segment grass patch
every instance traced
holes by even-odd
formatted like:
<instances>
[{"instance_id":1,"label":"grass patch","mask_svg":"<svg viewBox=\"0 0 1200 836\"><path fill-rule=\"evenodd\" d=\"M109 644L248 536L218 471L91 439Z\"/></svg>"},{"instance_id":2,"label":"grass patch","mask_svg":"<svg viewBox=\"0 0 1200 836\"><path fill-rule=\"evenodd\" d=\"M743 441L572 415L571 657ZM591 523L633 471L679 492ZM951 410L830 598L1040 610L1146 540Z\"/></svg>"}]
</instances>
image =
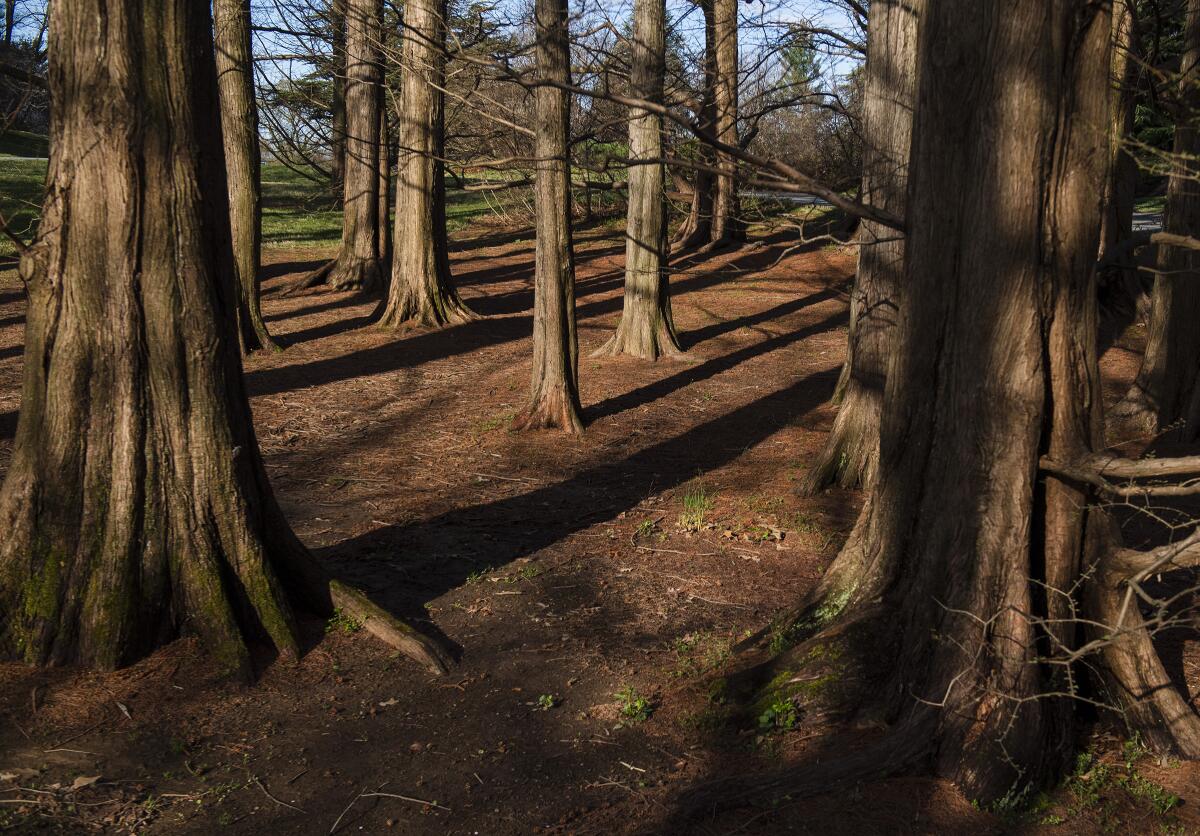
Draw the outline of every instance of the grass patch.
<instances>
[{"instance_id":1,"label":"grass patch","mask_svg":"<svg viewBox=\"0 0 1200 836\"><path fill-rule=\"evenodd\" d=\"M17 130L8 130L0 133L0 154L11 155L21 157L39 157L43 158L48 156L48 136Z\"/></svg>"},{"instance_id":2,"label":"grass patch","mask_svg":"<svg viewBox=\"0 0 1200 836\"><path fill-rule=\"evenodd\" d=\"M707 514L712 511L715 504L715 495L709 494L705 485L701 482L695 482L686 488L682 499L683 511L679 518L679 527L687 531L698 531L705 527Z\"/></svg>"}]
</instances>

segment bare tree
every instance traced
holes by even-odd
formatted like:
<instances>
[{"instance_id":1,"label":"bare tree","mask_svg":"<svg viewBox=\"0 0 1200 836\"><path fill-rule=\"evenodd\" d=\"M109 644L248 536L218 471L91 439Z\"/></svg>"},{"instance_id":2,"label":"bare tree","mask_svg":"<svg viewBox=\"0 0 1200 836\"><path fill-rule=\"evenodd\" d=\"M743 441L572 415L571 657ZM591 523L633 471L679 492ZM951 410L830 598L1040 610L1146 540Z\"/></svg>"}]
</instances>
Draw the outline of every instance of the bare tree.
<instances>
[{"instance_id":1,"label":"bare tree","mask_svg":"<svg viewBox=\"0 0 1200 836\"><path fill-rule=\"evenodd\" d=\"M582 433L583 425L578 390L578 348L575 307L569 151L569 88L571 84L567 0L535 0L536 51L538 82L535 90L536 236L532 382L530 402L513 420L514 429L558 428L571 433Z\"/></svg>"},{"instance_id":2,"label":"bare tree","mask_svg":"<svg viewBox=\"0 0 1200 836\"><path fill-rule=\"evenodd\" d=\"M237 300L222 147L213 126L219 117L210 7L187 0L75 0L51 5L51 85L54 102L48 182L39 239L20 259L30 298L21 412L10 466L0 493L0 520L6 535L0 549L0 640L5 650L37 664L80 664L108 669L131 662L184 632L195 633L221 666L233 674L251 674L250 642L267 641L284 657L297 656L296 608L329 614L336 605L430 669L444 670L439 648L352 589L329 578L294 535L274 499L258 448L243 380L234 316Z\"/></svg>"},{"instance_id":3,"label":"bare tree","mask_svg":"<svg viewBox=\"0 0 1200 836\"><path fill-rule=\"evenodd\" d=\"M713 7L713 32L715 39L715 56L716 70L714 103L715 123L714 127L717 139L729 146L739 146L738 133L739 69L738 40L738 0L711 0ZM744 240L745 231L740 214L736 157L726 152L718 152L718 174L715 179L715 191L710 246L718 247Z\"/></svg>"}]
</instances>

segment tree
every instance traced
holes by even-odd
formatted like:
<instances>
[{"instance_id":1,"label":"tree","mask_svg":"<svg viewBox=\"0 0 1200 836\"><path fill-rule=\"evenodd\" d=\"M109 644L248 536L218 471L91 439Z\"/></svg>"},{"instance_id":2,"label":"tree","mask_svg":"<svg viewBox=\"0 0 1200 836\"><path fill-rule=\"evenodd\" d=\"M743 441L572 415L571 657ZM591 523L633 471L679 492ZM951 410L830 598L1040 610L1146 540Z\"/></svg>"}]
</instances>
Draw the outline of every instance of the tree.
<instances>
[{"instance_id":1,"label":"tree","mask_svg":"<svg viewBox=\"0 0 1200 836\"><path fill-rule=\"evenodd\" d=\"M431 668L445 668L435 646L354 591L328 577L293 534L273 497L255 437L237 343L237 301L223 155L216 124L219 116L210 6L185 0L78 0L51 4L51 86L54 102L47 191L38 241L22 253L20 271L29 295L22 403L12 458L0 495L0 647L31 662L111 668L131 662L184 632L196 634L224 670L245 675L251 671L250 642L269 641L284 658L297 655L296 610L329 614L335 605Z\"/></svg>"},{"instance_id":2,"label":"tree","mask_svg":"<svg viewBox=\"0 0 1200 836\"><path fill-rule=\"evenodd\" d=\"M715 50L716 73L714 106L715 118L715 131L717 139L729 146L739 146L737 125L739 72L738 51L738 0L711 0L713 8L713 31L716 43ZM729 153L721 152L717 156L718 173L715 179L715 191L711 235L711 246L718 247L745 240L744 224L740 217L740 204L737 191L737 160Z\"/></svg>"},{"instance_id":3,"label":"tree","mask_svg":"<svg viewBox=\"0 0 1200 836\"><path fill-rule=\"evenodd\" d=\"M627 354L652 360L661 355L675 356L681 353L673 323L666 266L667 254L667 237L661 116L642 109L631 107L629 122L629 174L626 243L625 283L622 315L615 333L593 356ZM663 97L665 42L665 5L663 0L640 0L635 4L632 44L631 92L634 97L661 104Z\"/></svg>"},{"instance_id":4,"label":"tree","mask_svg":"<svg viewBox=\"0 0 1200 836\"><path fill-rule=\"evenodd\" d=\"M690 249L708 243L711 238L716 183L712 170L715 166L715 155L707 144L700 142L696 150L698 166L693 174L692 193L689 214L676 232L674 243L682 249ZM694 109L696 126L703 132L713 131L716 124L716 102L717 66L714 0L696 0L703 16L705 35L701 86Z\"/></svg>"},{"instance_id":5,"label":"tree","mask_svg":"<svg viewBox=\"0 0 1200 836\"><path fill-rule=\"evenodd\" d=\"M471 320L475 316L460 299L451 279L445 218L444 147L444 114L446 10L445 0L413 0L406 7L402 65L405 73L399 108L400 152L396 201L395 250L392 281L386 302L381 306L381 325L386 327L439 326Z\"/></svg>"},{"instance_id":6,"label":"tree","mask_svg":"<svg viewBox=\"0 0 1200 836\"><path fill-rule=\"evenodd\" d=\"M1200 343L1200 251L1165 244L1159 246L1144 357L1135 383L1114 415L1145 431L1158 434L1180 420L1182 440L1195 440L1200 432ZM1163 223L1164 232L1183 236L1200 236L1200 92L1195 76L1200 69L1200 1L1188 0L1184 31L1184 50L1180 65L1176 124Z\"/></svg>"},{"instance_id":7,"label":"tree","mask_svg":"<svg viewBox=\"0 0 1200 836\"><path fill-rule=\"evenodd\" d=\"M345 0L346 52L345 111L343 217L342 241L338 256L300 281L295 289L311 287L326 281L335 290L376 291L384 286L388 270L382 259L380 234L378 150L381 110L380 86L382 82L380 47L382 36L382 0Z\"/></svg>"},{"instance_id":8,"label":"tree","mask_svg":"<svg viewBox=\"0 0 1200 836\"><path fill-rule=\"evenodd\" d=\"M244 351L277 348L268 331L261 312L258 275L261 249L261 163L254 86L251 38L251 16L249 0L214 0L213 9L217 72L235 264L240 299L238 307L239 337Z\"/></svg>"},{"instance_id":9,"label":"tree","mask_svg":"<svg viewBox=\"0 0 1200 836\"><path fill-rule=\"evenodd\" d=\"M346 0L332 0L329 4L329 20L331 31L332 86L331 109L331 159L330 163L331 175L331 191L340 196L344 189L345 160L346 108L345 96L346 84L345 70L346 66Z\"/></svg>"},{"instance_id":10,"label":"tree","mask_svg":"<svg viewBox=\"0 0 1200 836\"><path fill-rule=\"evenodd\" d=\"M1096 345L1095 264L1107 147L1110 20L1106 7L1083 0L1022 0L983 3L928 0L919 13L917 93L910 160L903 307L883 401L879 473L851 536L812 596L780 622L769 659L755 674L764 698L798 701L801 712L891 724L879 742L763 782L735 780L720 788L725 796L814 792L851 781L928 766L983 805L1015 801L1063 768L1073 750L1075 673L1066 661L1079 646L1078 592L1109 553L1095 533L1107 524L1085 480L1038 473L1042 461L1087 462L1101 443L1100 389ZM1130 700L1142 703L1153 678L1120 682ZM1122 629L1101 609L1087 613L1105 634Z\"/></svg>"},{"instance_id":11,"label":"tree","mask_svg":"<svg viewBox=\"0 0 1200 836\"><path fill-rule=\"evenodd\" d=\"M872 485L878 465L880 411L898 313L904 263L904 236L869 219L860 225L858 269L852 291L847 354L835 395L841 406L824 448L802 484L802 490L812 494L834 483L847 488ZM863 200L902 218L904 213L916 78L916 9L909 0L876 0L870 6L863 125L864 140L862 190Z\"/></svg>"},{"instance_id":12,"label":"tree","mask_svg":"<svg viewBox=\"0 0 1200 836\"><path fill-rule=\"evenodd\" d=\"M578 391L578 346L576 329L570 180L569 133L569 104L570 66L567 0L535 0L537 82L535 90L535 143L536 175L535 194L536 234L532 380L530 404L514 418L513 429L559 428L571 433L582 433L583 426Z\"/></svg>"}]
</instances>

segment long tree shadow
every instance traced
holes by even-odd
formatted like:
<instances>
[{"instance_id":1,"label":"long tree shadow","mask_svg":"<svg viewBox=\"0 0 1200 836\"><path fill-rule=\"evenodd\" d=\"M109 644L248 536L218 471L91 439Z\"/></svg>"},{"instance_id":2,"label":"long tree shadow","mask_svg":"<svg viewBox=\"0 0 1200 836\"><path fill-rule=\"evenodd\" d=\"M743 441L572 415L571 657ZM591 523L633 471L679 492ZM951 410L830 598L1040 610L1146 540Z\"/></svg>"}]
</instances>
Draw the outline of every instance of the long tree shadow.
<instances>
[{"instance_id":1,"label":"long tree shadow","mask_svg":"<svg viewBox=\"0 0 1200 836\"><path fill-rule=\"evenodd\" d=\"M19 414L15 409L4 413L0 413L0 439L7 440L14 438Z\"/></svg>"},{"instance_id":2,"label":"long tree shadow","mask_svg":"<svg viewBox=\"0 0 1200 836\"><path fill-rule=\"evenodd\" d=\"M293 273L307 273L323 265L329 259L319 259L317 260L297 260L264 265L260 268L258 277L260 282L265 281Z\"/></svg>"},{"instance_id":3,"label":"long tree shadow","mask_svg":"<svg viewBox=\"0 0 1200 836\"><path fill-rule=\"evenodd\" d=\"M463 583L471 575L547 547L572 534L634 506L652 492L671 488L725 465L829 399L837 379L837 365L805 377L774 392L672 438L638 451L624 460L597 465L558 482L522 494L447 512L422 523L389 526L320 550L322 558L337 563L341 572L372 590L382 605L416 620L424 619L424 604Z\"/></svg>"}]
</instances>

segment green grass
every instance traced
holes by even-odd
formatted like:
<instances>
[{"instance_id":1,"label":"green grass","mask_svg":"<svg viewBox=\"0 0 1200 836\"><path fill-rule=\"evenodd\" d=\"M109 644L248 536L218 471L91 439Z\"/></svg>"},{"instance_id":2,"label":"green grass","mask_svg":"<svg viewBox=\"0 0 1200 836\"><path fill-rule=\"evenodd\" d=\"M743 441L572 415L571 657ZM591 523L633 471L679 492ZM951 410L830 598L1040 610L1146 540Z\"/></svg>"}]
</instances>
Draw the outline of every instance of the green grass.
<instances>
[{"instance_id":1,"label":"green grass","mask_svg":"<svg viewBox=\"0 0 1200 836\"><path fill-rule=\"evenodd\" d=\"M48 138L42 135L16 130L9 130L0 133L0 154L11 155L21 157L46 157L48 153Z\"/></svg>"},{"instance_id":2,"label":"green grass","mask_svg":"<svg viewBox=\"0 0 1200 836\"><path fill-rule=\"evenodd\" d=\"M24 240L29 241L33 236L39 214L47 168L47 160L25 158L13 156L1 156L0 161L0 209L10 229ZM15 255L15 247L7 237L0 237L0 257Z\"/></svg>"},{"instance_id":3,"label":"green grass","mask_svg":"<svg viewBox=\"0 0 1200 836\"><path fill-rule=\"evenodd\" d=\"M1159 213L1164 210L1166 200L1165 195L1156 195L1138 199L1135 203L1135 211L1146 213Z\"/></svg>"}]
</instances>

